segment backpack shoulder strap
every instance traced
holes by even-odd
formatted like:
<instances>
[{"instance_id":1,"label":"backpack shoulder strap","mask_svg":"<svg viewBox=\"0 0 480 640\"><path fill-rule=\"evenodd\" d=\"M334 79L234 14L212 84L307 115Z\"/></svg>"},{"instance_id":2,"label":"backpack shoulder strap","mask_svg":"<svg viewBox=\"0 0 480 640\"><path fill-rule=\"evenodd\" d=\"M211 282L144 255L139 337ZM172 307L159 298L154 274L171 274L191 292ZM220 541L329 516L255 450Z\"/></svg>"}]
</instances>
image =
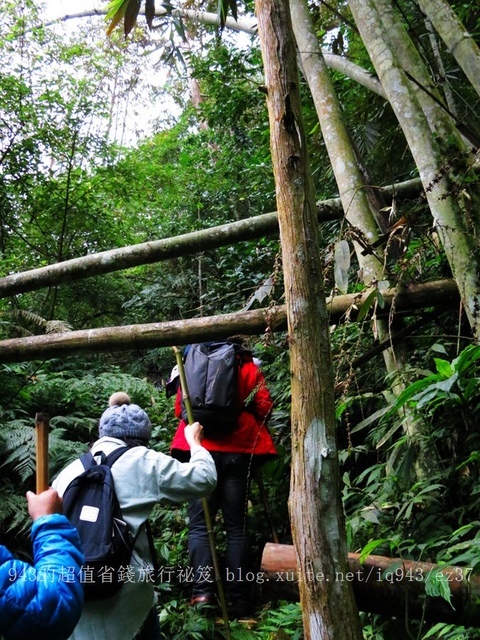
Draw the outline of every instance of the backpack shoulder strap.
<instances>
[{"instance_id":1,"label":"backpack shoulder strap","mask_svg":"<svg viewBox=\"0 0 480 640\"><path fill-rule=\"evenodd\" d=\"M159 576L159 564L150 523L148 519L145 522L145 529L147 536L148 543L154 569L155 576ZM107 456L102 452L97 452L101 457L101 463L111 467L127 450L132 448L125 445L117 448ZM80 459L86 471L97 464L92 453L90 451L83 454ZM139 529L136 536L135 541L139 534L141 529Z\"/></svg>"},{"instance_id":2,"label":"backpack shoulder strap","mask_svg":"<svg viewBox=\"0 0 480 640\"><path fill-rule=\"evenodd\" d=\"M80 456L79 459L84 467L84 471L89 469L97 464L94 458L94 457L90 451L88 451Z\"/></svg>"},{"instance_id":3,"label":"backpack shoulder strap","mask_svg":"<svg viewBox=\"0 0 480 640\"><path fill-rule=\"evenodd\" d=\"M117 448L105 458L104 463L105 464L110 467L131 447L129 447L125 445L126 446L119 447Z\"/></svg>"},{"instance_id":4,"label":"backpack shoulder strap","mask_svg":"<svg viewBox=\"0 0 480 640\"><path fill-rule=\"evenodd\" d=\"M106 457L103 451L99 451L95 456L89 451L83 454L79 458L85 470L87 470L91 468L97 464L95 457L100 455L100 464L104 464L110 467L114 464L119 457L129 449L129 447L125 445L117 448L111 453Z\"/></svg>"}]
</instances>

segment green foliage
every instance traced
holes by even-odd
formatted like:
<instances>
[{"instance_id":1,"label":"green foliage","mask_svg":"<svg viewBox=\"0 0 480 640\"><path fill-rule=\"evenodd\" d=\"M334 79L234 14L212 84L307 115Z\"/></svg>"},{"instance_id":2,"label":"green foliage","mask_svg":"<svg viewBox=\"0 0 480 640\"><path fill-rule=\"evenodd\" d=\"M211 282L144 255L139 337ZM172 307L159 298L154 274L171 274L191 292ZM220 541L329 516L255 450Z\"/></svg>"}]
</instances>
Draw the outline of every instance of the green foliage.
<instances>
[{"instance_id":1,"label":"green foliage","mask_svg":"<svg viewBox=\"0 0 480 640\"><path fill-rule=\"evenodd\" d=\"M339 406L338 414L341 419L360 402L370 410L351 430L351 438L355 440L362 434L364 441L343 452L341 458L344 469L344 501L347 517L347 532L349 549L361 549L361 558L372 553L420 561L428 560L438 565L425 582L425 593L431 597L442 597L449 603L451 598L449 581L441 571L444 566L463 567L465 579L479 568L478 483L479 479L478 454L480 444L476 427L479 395L479 346L469 345L453 358L439 357L448 355L446 348L436 343L428 354L435 365L433 371L420 366L416 370L417 376L397 398L386 392L381 397L370 394L350 398ZM449 625L421 625L409 620L410 627L420 637L475 637L474 632ZM406 466L412 471L421 450L432 450L439 454L441 468L419 477L405 472ZM408 434L404 433L404 417L401 410L408 406L425 427L421 432L413 430ZM364 625L365 638L389 638L388 623ZM372 464L371 454L375 456L376 462Z\"/></svg>"},{"instance_id":2,"label":"green foliage","mask_svg":"<svg viewBox=\"0 0 480 640\"><path fill-rule=\"evenodd\" d=\"M94 39L94 30L87 26L79 29L77 40L58 36L53 29L38 28L41 21L36 3L26 0L19 13L16 3L3 2L0 33L0 115L4 124L0 138L0 223L2 260L1 275L31 269L120 245L135 242L137 229L134 223L102 197L103 172L96 173L100 167L109 167L119 155L118 147L110 142L114 102L121 109L121 103L114 93L132 94L138 69L136 46L129 52L122 43L103 45ZM3 337L21 334L24 328L32 330L31 325L22 326L23 312L33 312L47 321L63 321L76 329L86 323L91 326L96 318L118 318L125 294L123 277L113 277L101 283L77 284L46 292L31 293L1 304ZM98 300L104 300L104 308L99 308Z\"/></svg>"},{"instance_id":3,"label":"green foliage","mask_svg":"<svg viewBox=\"0 0 480 640\"><path fill-rule=\"evenodd\" d=\"M18 485L8 479L4 474L3 470L0 469L1 478L0 481L0 490L2 494L2 501L0 505L0 536L2 541L8 548L17 550L21 553L26 551L27 547L25 540L30 527L30 522L28 518L26 501L23 495L19 495L18 490Z\"/></svg>"},{"instance_id":4,"label":"green foliage","mask_svg":"<svg viewBox=\"0 0 480 640\"><path fill-rule=\"evenodd\" d=\"M50 471L52 476L85 449L88 441L96 436L96 424L110 394L120 389L127 391L133 400L146 409L153 423L152 447L167 452L175 424L171 401L149 383L114 368L107 372L82 371L77 367L60 367L60 362L53 361L47 366L34 368L30 365L4 366L0 378L10 390L10 397L5 399L3 426L0 432L0 483L3 498L0 510L0 531L8 546L28 557L29 545L27 536L30 526L23 494L27 488L34 488L35 443L34 415L39 409L51 414L49 439ZM187 578L187 536L188 528L185 505L178 507L156 506L152 516L152 526L159 561L165 572L165 580L159 585L160 615L164 629L171 638L225 638L225 631L215 620L188 608L189 586ZM259 621L255 628L247 629L239 622L231 621L231 636L239 640L252 636L267 640L277 636L272 633L285 633L280 637L302 638L298 605L285 605L259 612ZM288 535L288 515L286 511L285 462L280 459L264 466L264 484L269 495L273 518L283 538ZM257 555L266 540L272 539L265 520L264 507L254 484L251 515L252 539ZM269 348L257 345L256 350L263 357L266 370L275 366L275 353L284 353L273 345ZM277 416L274 423L279 429L283 418ZM220 535L217 540L221 553L223 541ZM21 419L16 417L18 411L24 414Z\"/></svg>"},{"instance_id":5,"label":"green foliage","mask_svg":"<svg viewBox=\"0 0 480 640\"><path fill-rule=\"evenodd\" d=\"M476 345L469 345L459 355L450 362L441 358L434 358L436 371L423 377L409 386L398 398L390 410L390 414L397 411L409 402L419 411L423 411L433 417L439 410L460 413L463 419L469 421L464 424L467 430L473 426L476 422L477 401L480 393L479 370L480 348ZM446 353L444 348L440 344L431 348Z\"/></svg>"},{"instance_id":6,"label":"green foliage","mask_svg":"<svg viewBox=\"0 0 480 640\"><path fill-rule=\"evenodd\" d=\"M138 55L145 34L133 29L136 5L112 1L109 20L119 15L132 35L128 47L114 33L106 46L79 33L78 41L62 38L40 25L35 3L28 0L18 13L18 4L5 1L0 28L0 115L4 124L0 141L0 228L3 275L118 247L187 233L276 210L265 97L257 88L264 83L259 48L232 48L227 39L205 38L201 48L181 52L175 38L187 35L182 20L165 20L160 28L169 44L161 59L187 61L203 97L198 109L188 108L180 89L175 96L183 110L175 125L126 151L111 144L114 109L123 110L130 125L131 109L117 102L117 94L128 96L146 73ZM449 564L479 571L480 443L478 432L478 347L470 346L457 354L457 337L450 337L454 314L440 312L420 337L409 338L410 353L402 395L395 397L378 355L357 362L377 346L370 330L384 306L380 283L352 323L349 314L330 332L336 376L338 430L348 542L350 550ZM81 452L96 435L97 422L109 395L121 388L149 412L153 425L153 448L167 453L176 424L171 403L159 389L174 362L169 349L84 356L39 363L0 366L2 388L0 446L0 534L10 547L27 555L29 523L23 493L34 485L34 415L41 410L50 413L50 470L51 476ZM278 239L260 239L229 247L18 296L0 303L2 337L43 333L53 326L73 329L194 317L284 302ZM392 109L384 101L335 71L332 76L346 123L371 184L383 185L418 174ZM269 329L262 341L251 341L255 354L260 357L276 405L268 423L280 455L261 469L274 524L282 542L291 542L288 508L290 465L290 370L286 337ZM409 230L400 255L385 262L389 282L405 284L452 275L432 235L423 199L382 208L384 220L406 214ZM187 606L189 590L179 576L159 585L161 622L170 638L225 638L223 626ZM343 2L332 12L328 5L310 6L323 45L372 71L371 63ZM152 518L157 550L162 566L185 572L188 523L184 506L155 508ZM302 638L300 606L280 603L258 612L258 622L250 628L232 622L232 638ZM474 638L476 632L444 624L430 626L362 614L365 638ZM301 78L302 103L317 197L332 197L337 189L308 88ZM319 240L325 256L325 289L335 291L333 251L338 240L354 241L355 229L344 230L336 222L323 224ZM252 483L250 514L254 560L271 534L258 486ZM473 122L475 98L445 51L447 79L459 98L459 117ZM427 40L416 6L400 3L414 40ZM479 13L466 2L455 5L472 34L478 33ZM448 583L433 578L426 584L429 595L449 600ZM360 291L357 264L353 259L348 272L348 291ZM418 474L418 460L427 451L439 464ZM256 295L268 278L272 286L267 297ZM225 540L220 532L217 545L222 553ZM155 376L155 386L143 378Z\"/></svg>"},{"instance_id":7,"label":"green foliage","mask_svg":"<svg viewBox=\"0 0 480 640\"><path fill-rule=\"evenodd\" d=\"M35 471L35 443L34 438L35 432L25 419L21 420L13 420L8 423L8 431L3 432L1 436L2 460L0 464L0 468L11 470L15 477L18 477L22 485L25 485L28 479L32 477Z\"/></svg>"},{"instance_id":8,"label":"green foliage","mask_svg":"<svg viewBox=\"0 0 480 640\"><path fill-rule=\"evenodd\" d=\"M279 602L276 608L267 611L262 618L256 630L261 634L267 633L267 639L274 638L282 638L294 640L302 640L303 636L302 614L301 609L298 603L291 603ZM275 635L282 631L284 635Z\"/></svg>"},{"instance_id":9,"label":"green foliage","mask_svg":"<svg viewBox=\"0 0 480 640\"><path fill-rule=\"evenodd\" d=\"M25 379L17 371L17 383L22 385L21 389L14 390L10 374L16 369L5 367L0 376L5 389L10 390L11 396L4 394L0 410L2 417L2 428L0 432L0 480L4 502L0 512L0 528L24 534L28 527L25 508L17 510L12 519L10 505L19 503L15 494L24 494L27 489L34 489L36 458L35 433L35 414L40 411L50 415L49 458L49 468L51 477L86 448L89 442L95 439L99 417L106 407L109 396L115 391L122 390L128 392L132 400L146 409L154 426L157 419L161 419L162 411L170 410L162 396L148 383L118 371L106 372L96 375L85 374L75 377L65 372L52 373L51 371L38 369L32 377ZM154 444L158 447L165 446L155 439ZM158 405L153 403L157 397Z\"/></svg>"},{"instance_id":10,"label":"green foliage","mask_svg":"<svg viewBox=\"0 0 480 640\"><path fill-rule=\"evenodd\" d=\"M247 640L254 638L261 640L303 640L302 614L299 604L288 603L280 601L275 608L262 610L257 620L247 623L234 620L229 621L229 629L232 640ZM206 610L199 611L178 600L173 599L164 605L160 605L159 619L163 630L169 637L175 640L224 640L226 633L224 625Z\"/></svg>"}]
</instances>

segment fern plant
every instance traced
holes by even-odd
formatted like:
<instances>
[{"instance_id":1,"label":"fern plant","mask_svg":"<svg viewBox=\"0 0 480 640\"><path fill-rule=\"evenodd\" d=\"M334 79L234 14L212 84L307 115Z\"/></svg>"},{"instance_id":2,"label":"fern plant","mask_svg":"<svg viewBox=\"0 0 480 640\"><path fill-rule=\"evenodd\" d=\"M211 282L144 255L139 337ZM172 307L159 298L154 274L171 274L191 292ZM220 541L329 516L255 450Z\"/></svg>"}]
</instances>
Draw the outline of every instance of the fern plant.
<instances>
[{"instance_id":1,"label":"fern plant","mask_svg":"<svg viewBox=\"0 0 480 640\"><path fill-rule=\"evenodd\" d=\"M125 390L134 401L146 409L154 425L157 420L163 420L163 414L172 410L148 382L115 370L95 376L90 373L75 375L65 371L50 371L54 364L49 362L49 366L35 369L35 365L10 367L4 366L0 369L0 382L4 390L0 412L2 427L0 431L0 486L2 490L2 504L0 508L0 530L3 539L12 541L15 547L23 546L27 548L26 535L31 527L24 496L27 490L35 490L36 454L35 414L40 411L50 415L49 452L49 474L51 478L67 464L85 450L90 442L97 437L98 419L107 406L109 396L115 391Z\"/></svg>"}]
</instances>

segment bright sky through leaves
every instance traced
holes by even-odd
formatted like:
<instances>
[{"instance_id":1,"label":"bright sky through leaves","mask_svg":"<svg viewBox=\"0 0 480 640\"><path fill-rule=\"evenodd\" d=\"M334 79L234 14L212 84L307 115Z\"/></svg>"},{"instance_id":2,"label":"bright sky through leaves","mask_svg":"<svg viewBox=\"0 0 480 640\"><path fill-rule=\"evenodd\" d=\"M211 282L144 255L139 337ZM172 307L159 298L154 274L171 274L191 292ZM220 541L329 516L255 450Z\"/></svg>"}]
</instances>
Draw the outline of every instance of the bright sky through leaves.
<instances>
[{"instance_id":1,"label":"bright sky through leaves","mask_svg":"<svg viewBox=\"0 0 480 640\"><path fill-rule=\"evenodd\" d=\"M160 97L153 100L149 97L149 86L153 86L161 89L165 84L168 72L167 68L155 64L158 60L158 55L147 55L142 57L141 65L144 71L140 80L147 79L144 90L131 95L128 102L128 118L126 109L122 122L117 123L115 139L122 144L129 146L137 143L138 139L153 134L153 120L160 117L163 121L178 116L178 108L174 102L169 96L164 94ZM105 16L101 15L97 18L85 18L60 20L66 16L87 12L94 9L107 10L108 0L82 0L81 4L72 0L45 0L44 4L45 8L44 15L47 22L58 19L58 25L50 25L60 33L74 34L86 20L94 20L99 26L98 37L107 39Z\"/></svg>"}]
</instances>

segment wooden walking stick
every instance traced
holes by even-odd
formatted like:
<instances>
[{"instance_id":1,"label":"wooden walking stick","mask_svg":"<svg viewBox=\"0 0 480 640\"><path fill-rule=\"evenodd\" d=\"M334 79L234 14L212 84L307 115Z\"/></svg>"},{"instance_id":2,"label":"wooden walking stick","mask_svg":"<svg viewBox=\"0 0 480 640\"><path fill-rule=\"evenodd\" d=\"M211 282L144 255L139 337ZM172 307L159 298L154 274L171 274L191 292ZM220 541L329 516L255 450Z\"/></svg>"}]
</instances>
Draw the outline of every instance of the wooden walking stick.
<instances>
[{"instance_id":1,"label":"wooden walking stick","mask_svg":"<svg viewBox=\"0 0 480 640\"><path fill-rule=\"evenodd\" d=\"M220 572L213 531L213 527L211 519L209 507L207 499L204 496L202 503L205 519L212 558L216 583L219 597L222 614L226 627L226 636L227 640L231 639L228 615L224 590ZM189 424L195 422L189 396L187 382L181 354L177 347L173 346L175 354L179 372L181 390L187 414Z\"/></svg>"},{"instance_id":2,"label":"wooden walking stick","mask_svg":"<svg viewBox=\"0 0 480 640\"><path fill-rule=\"evenodd\" d=\"M43 413L37 413L35 417L36 437L36 493L38 494L48 489L49 487L48 450L49 414Z\"/></svg>"}]
</instances>

